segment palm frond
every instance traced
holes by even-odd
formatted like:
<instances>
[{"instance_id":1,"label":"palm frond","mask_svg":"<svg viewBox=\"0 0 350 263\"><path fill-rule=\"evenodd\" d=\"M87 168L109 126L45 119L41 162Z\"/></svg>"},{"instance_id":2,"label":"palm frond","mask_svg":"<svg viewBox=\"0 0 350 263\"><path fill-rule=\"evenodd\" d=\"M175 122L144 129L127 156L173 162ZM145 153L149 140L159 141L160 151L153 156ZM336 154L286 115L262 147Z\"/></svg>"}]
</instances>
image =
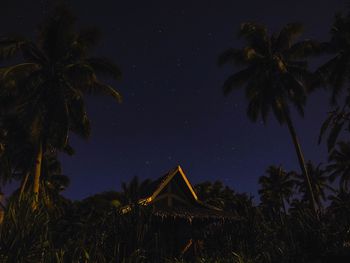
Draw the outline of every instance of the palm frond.
<instances>
[{"instance_id":1,"label":"palm frond","mask_svg":"<svg viewBox=\"0 0 350 263\"><path fill-rule=\"evenodd\" d=\"M34 63L20 63L22 64L18 64L11 66L5 67L0 69L0 81L7 83L5 84L9 84L8 78L9 79L10 78L14 80L12 81L17 81L24 78L25 77L29 76L30 74L31 73L39 69L40 67L38 64Z\"/></svg>"},{"instance_id":2,"label":"palm frond","mask_svg":"<svg viewBox=\"0 0 350 263\"><path fill-rule=\"evenodd\" d=\"M71 131L83 137L84 138L88 138L91 132L91 128L89 119L88 118L85 106L85 104L82 97L78 97L76 96L69 101L69 108L68 106L70 121L70 127Z\"/></svg>"},{"instance_id":3,"label":"palm frond","mask_svg":"<svg viewBox=\"0 0 350 263\"><path fill-rule=\"evenodd\" d=\"M113 97L118 103L122 103L123 100L121 94L117 91L111 86L100 82L99 81L95 81L95 83L89 89L91 93L96 94L101 94Z\"/></svg>"},{"instance_id":4,"label":"palm frond","mask_svg":"<svg viewBox=\"0 0 350 263\"><path fill-rule=\"evenodd\" d=\"M329 151L334 148L334 146L339 135L345 123L343 122L345 121L338 121L340 122L333 123L333 124L330 130L327 140L327 145L328 151Z\"/></svg>"},{"instance_id":5,"label":"palm frond","mask_svg":"<svg viewBox=\"0 0 350 263\"><path fill-rule=\"evenodd\" d=\"M90 58L86 60L87 64L98 74L107 74L107 75L112 77L117 80L120 80L122 76L122 75L121 71L117 65L108 59L106 58Z\"/></svg>"},{"instance_id":6,"label":"palm frond","mask_svg":"<svg viewBox=\"0 0 350 263\"><path fill-rule=\"evenodd\" d=\"M24 43L26 43L26 41L24 38L20 37L3 37L1 38L0 39L0 60L3 59L7 59L12 57L22 50L21 49L21 48Z\"/></svg>"},{"instance_id":7,"label":"palm frond","mask_svg":"<svg viewBox=\"0 0 350 263\"><path fill-rule=\"evenodd\" d=\"M335 111L336 113L339 109L337 109L334 111L329 113L327 118L326 119L323 123L321 127L318 139L318 144L320 144L322 140L323 136L329 127L334 118Z\"/></svg>"},{"instance_id":8,"label":"palm frond","mask_svg":"<svg viewBox=\"0 0 350 263\"><path fill-rule=\"evenodd\" d=\"M249 67L247 68L242 70L236 73L235 73L229 77L228 78L224 83L223 88L225 96L226 95L230 93L233 89L238 88L252 77L254 73L254 69Z\"/></svg>"},{"instance_id":9,"label":"palm frond","mask_svg":"<svg viewBox=\"0 0 350 263\"><path fill-rule=\"evenodd\" d=\"M35 63L39 65L44 65L48 63L48 59L44 53L40 50L40 48L30 41L27 41L22 45L21 50L23 57L25 61Z\"/></svg>"},{"instance_id":10,"label":"palm frond","mask_svg":"<svg viewBox=\"0 0 350 263\"><path fill-rule=\"evenodd\" d=\"M224 52L219 55L218 60L217 62L219 66L222 66L229 63L232 63L240 65L246 63L246 60L244 54L241 49L235 49L231 48L224 51Z\"/></svg>"},{"instance_id":11,"label":"palm frond","mask_svg":"<svg viewBox=\"0 0 350 263\"><path fill-rule=\"evenodd\" d=\"M280 32L276 40L274 49L275 48L277 52L282 52L280 51L288 50L297 37L301 35L303 31L303 25L300 23L290 23L285 26Z\"/></svg>"},{"instance_id":12,"label":"palm frond","mask_svg":"<svg viewBox=\"0 0 350 263\"><path fill-rule=\"evenodd\" d=\"M52 61L56 61L61 59L66 56L68 51L72 48L72 44L76 39L76 34L74 31L74 27L76 19L68 7L64 4L59 4L53 11L50 16L47 17L39 27L39 46L43 51Z\"/></svg>"},{"instance_id":13,"label":"palm frond","mask_svg":"<svg viewBox=\"0 0 350 263\"><path fill-rule=\"evenodd\" d=\"M265 26L257 23L248 22L246 23L242 23L240 27L239 36L245 38L247 41L249 46L253 48L260 53L266 52L269 48L270 44L269 39L267 35L267 30Z\"/></svg>"},{"instance_id":14,"label":"palm frond","mask_svg":"<svg viewBox=\"0 0 350 263\"><path fill-rule=\"evenodd\" d=\"M320 43L314 40L303 40L305 41L300 41L294 44L288 49L287 54L290 57L295 59L304 58L310 56L315 56L319 55L323 53L327 50L328 44L329 43Z\"/></svg>"}]
</instances>

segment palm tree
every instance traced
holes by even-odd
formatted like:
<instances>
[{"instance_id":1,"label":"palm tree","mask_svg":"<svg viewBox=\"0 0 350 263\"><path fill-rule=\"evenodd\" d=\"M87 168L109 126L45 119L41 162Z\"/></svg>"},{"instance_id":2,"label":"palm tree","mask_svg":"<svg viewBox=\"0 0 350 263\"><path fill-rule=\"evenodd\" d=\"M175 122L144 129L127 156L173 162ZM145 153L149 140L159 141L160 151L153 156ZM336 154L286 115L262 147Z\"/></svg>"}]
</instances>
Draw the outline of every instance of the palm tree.
<instances>
[{"instance_id":1,"label":"palm tree","mask_svg":"<svg viewBox=\"0 0 350 263\"><path fill-rule=\"evenodd\" d=\"M259 184L261 185L261 189L258 191L263 205L267 205L271 209L280 214L280 209L283 209L284 214L286 214L285 200L288 204L290 198L293 194L293 190L295 185L295 181L291 178L289 173L282 169L282 167L270 166L266 171L266 175L259 177Z\"/></svg>"},{"instance_id":2,"label":"palm tree","mask_svg":"<svg viewBox=\"0 0 350 263\"><path fill-rule=\"evenodd\" d=\"M341 92L344 86L350 79L350 35L350 12L346 16L339 14L335 16L335 20L332 26L331 31L331 37L330 42L326 43L325 47L323 51L334 55L331 59L324 64L318 68L317 72L322 79L332 87L332 102L336 104L336 98Z\"/></svg>"},{"instance_id":3,"label":"palm tree","mask_svg":"<svg viewBox=\"0 0 350 263\"><path fill-rule=\"evenodd\" d=\"M235 213L239 216L244 217L253 207L253 203L252 201L253 197L245 193L237 193L229 187L224 185L221 181L217 181L213 182L205 181L207 182L200 183L194 186L196 193L201 201L206 204L212 206L228 211Z\"/></svg>"},{"instance_id":4,"label":"palm tree","mask_svg":"<svg viewBox=\"0 0 350 263\"><path fill-rule=\"evenodd\" d=\"M350 239L350 234L349 230L350 218L349 216L350 212L350 192L339 191L336 194L329 197L330 202L331 202L327 209L327 218L329 221L330 229L335 237L333 243L339 242L340 247L346 247L347 249Z\"/></svg>"},{"instance_id":5,"label":"palm tree","mask_svg":"<svg viewBox=\"0 0 350 263\"><path fill-rule=\"evenodd\" d=\"M330 215L331 216L335 218L337 223L341 223L346 222L344 225L348 228L349 223L350 219L349 217L350 209L350 193L348 192L341 191L334 195L330 196L329 199L331 202L330 206L328 208Z\"/></svg>"},{"instance_id":6,"label":"palm tree","mask_svg":"<svg viewBox=\"0 0 350 263\"><path fill-rule=\"evenodd\" d=\"M224 184L220 181L216 181L212 183L208 181L195 185L195 189L197 194L199 197L199 199L207 204L223 209L227 207L230 202L231 204L234 197L234 191L229 188L228 187L223 185Z\"/></svg>"},{"instance_id":7,"label":"palm tree","mask_svg":"<svg viewBox=\"0 0 350 263\"><path fill-rule=\"evenodd\" d=\"M2 85L0 93L0 97L15 101L15 104L9 105L10 111L15 114L22 123L29 131L32 144L35 145L35 160L33 166L33 190L34 196L38 196L43 155L49 147L59 150L66 150L68 145L69 133L73 132L85 138L90 135L90 123L86 112L83 94L95 94L99 93L111 96L120 102L121 98L120 94L110 86L99 81L96 74L104 73L118 80L121 75L120 70L109 60L100 58L88 57L89 52L98 40L97 30L83 30L76 33L75 26L75 19L65 6L58 6L39 29L39 35L37 43L24 38L2 38L0 42L0 54L3 59L19 53L23 56L23 63L4 67L0 71Z\"/></svg>"},{"instance_id":8,"label":"palm tree","mask_svg":"<svg viewBox=\"0 0 350 263\"><path fill-rule=\"evenodd\" d=\"M308 174L309 174L313 189L314 196L319 209L323 208L322 207L322 201L326 201L327 200L327 196L326 191L334 191L334 189L328 184L329 178L326 170L321 167L322 164L318 164L317 166L314 166L312 162L310 160L307 164ZM304 194L303 199L307 201L307 182L305 182L305 177L301 175L296 173L292 173L296 179L298 191Z\"/></svg>"},{"instance_id":9,"label":"palm tree","mask_svg":"<svg viewBox=\"0 0 350 263\"><path fill-rule=\"evenodd\" d=\"M338 148L333 149L329 156L329 161L331 163L327 166L327 170L330 174L329 175L329 179L332 183L335 179L340 178L339 181L340 190L346 192L348 192L349 188L350 178L350 143L348 142L340 142L337 144Z\"/></svg>"},{"instance_id":10,"label":"palm tree","mask_svg":"<svg viewBox=\"0 0 350 263\"><path fill-rule=\"evenodd\" d=\"M306 102L307 92L307 88L310 87L313 80L312 75L307 69L307 62L304 58L311 53L317 45L311 40L294 43L294 40L302 33L302 26L296 23L286 25L279 33L268 36L267 30L265 26L253 23L242 23L240 31L240 36L244 37L247 42L247 47L240 49L229 49L221 54L219 58L219 65L230 63L234 63L247 66L247 67L229 76L223 85L224 93L226 94L244 85L246 92L246 96L249 103L247 110L248 117L255 122L260 116L265 124L269 113L271 110L281 125L286 123L293 141L299 162L300 167L308 183L308 188L311 205L315 211L316 210L314 197L311 184L306 167L303 155L290 114L290 104L295 107L300 115L304 116L304 106Z\"/></svg>"},{"instance_id":11,"label":"palm tree","mask_svg":"<svg viewBox=\"0 0 350 263\"><path fill-rule=\"evenodd\" d=\"M122 182L121 189L122 187L121 198L121 203L125 205L130 204L134 205L139 203L137 202L142 198L146 197L147 194L149 194L148 190L150 189L152 181L150 179L146 179L141 181L139 180L138 176L134 176L130 182L128 183Z\"/></svg>"},{"instance_id":12,"label":"palm tree","mask_svg":"<svg viewBox=\"0 0 350 263\"><path fill-rule=\"evenodd\" d=\"M329 42L324 44L323 52L333 55L331 59L317 69L316 73L324 83L329 85L331 87L332 91L331 101L333 105L336 105L335 109L329 112L329 116L324 122L321 129L319 140L320 142L324 133L329 129L329 134L327 139L328 149L330 152L334 147L340 133L345 129L349 130L350 126L350 97L349 88L347 88L346 97L343 101L344 96L343 89L349 83L350 77L350 11L345 16L340 14L336 15L331 31L331 38ZM345 103L340 107L337 102L337 97L342 94L341 103Z\"/></svg>"}]
</instances>

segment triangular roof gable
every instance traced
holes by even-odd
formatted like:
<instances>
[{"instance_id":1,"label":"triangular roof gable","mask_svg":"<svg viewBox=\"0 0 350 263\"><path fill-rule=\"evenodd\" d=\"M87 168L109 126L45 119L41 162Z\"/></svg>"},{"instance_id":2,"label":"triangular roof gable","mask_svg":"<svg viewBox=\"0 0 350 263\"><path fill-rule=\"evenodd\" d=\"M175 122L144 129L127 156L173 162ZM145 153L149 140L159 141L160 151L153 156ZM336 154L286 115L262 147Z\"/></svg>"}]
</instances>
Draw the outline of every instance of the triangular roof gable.
<instances>
[{"instance_id":1,"label":"triangular roof gable","mask_svg":"<svg viewBox=\"0 0 350 263\"><path fill-rule=\"evenodd\" d=\"M145 200L147 204L150 203L156 199L156 198L162 191L171 181L178 173L184 181L194 199L194 200L198 202L198 198L192 186L182 169L180 165L178 165L173 171L168 173L168 174L156 189L151 196L150 196Z\"/></svg>"},{"instance_id":2,"label":"triangular roof gable","mask_svg":"<svg viewBox=\"0 0 350 263\"><path fill-rule=\"evenodd\" d=\"M152 194L141 199L137 202L141 205L148 205L155 201L157 197L162 191L173 179L177 174L179 174L181 179L183 180L195 202L199 204L200 206L211 210L212 211L214 210L221 211L221 209L215 207L201 202L198 198L192 186L184 172L180 166L179 164L174 170L169 172L161 178L159 179L159 183L151 192ZM123 207L122 206L121 211L123 214L127 213L132 210L130 205L127 205Z\"/></svg>"}]
</instances>

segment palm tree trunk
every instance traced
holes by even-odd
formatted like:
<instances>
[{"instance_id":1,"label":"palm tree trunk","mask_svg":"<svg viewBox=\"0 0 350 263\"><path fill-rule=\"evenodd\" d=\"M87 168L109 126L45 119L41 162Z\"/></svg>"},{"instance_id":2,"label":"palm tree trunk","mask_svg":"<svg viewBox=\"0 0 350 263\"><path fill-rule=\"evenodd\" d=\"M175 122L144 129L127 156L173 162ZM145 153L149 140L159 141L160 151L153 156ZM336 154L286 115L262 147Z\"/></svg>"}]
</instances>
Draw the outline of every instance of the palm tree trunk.
<instances>
[{"instance_id":1,"label":"palm tree trunk","mask_svg":"<svg viewBox=\"0 0 350 263\"><path fill-rule=\"evenodd\" d=\"M3 193L0 193L0 225L3 223L4 217L5 216L4 207L2 204L2 200L4 196Z\"/></svg>"},{"instance_id":2,"label":"palm tree trunk","mask_svg":"<svg viewBox=\"0 0 350 263\"><path fill-rule=\"evenodd\" d=\"M288 126L289 131L291 135L295 148L299 162L299 164L303 174L304 174L307 185L307 188L310 199L311 207L315 213L317 212L316 208L316 204L311 184L310 177L309 177L304 158L295 130L291 120L289 114L284 111L284 116Z\"/></svg>"},{"instance_id":3,"label":"palm tree trunk","mask_svg":"<svg viewBox=\"0 0 350 263\"><path fill-rule=\"evenodd\" d=\"M282 208L284 213L285 218L287 215L287 211L285 203L283 198L281 197Z\"/></svg>"},{"instance_id":4,"label":"palm tree trunk","mask_svg":"<svg viewBox=\"0 0 350 263\"><path fill-rule=\"evenodd\" d=\"M41 172L42 160L43 151L42 146L42 142L39 142L39 145L37 155L35 160L34 175L33 192L34 198L33 205L33 209L35 209L37 207L39 191L40 181Z\"/></svg>"},{"instance_id":5,"label":"palm tree trunk","mask_svg":"<svg viewBox=\"0 0 350 263\"><path fill-rule=\"evenodd\" d=\"M19 196L19 200L20 202L23 196L24 191L26 187L30 173L31 172L26 172L24 178L23 178L21 183Z\"/></svg>"}]
</instances>

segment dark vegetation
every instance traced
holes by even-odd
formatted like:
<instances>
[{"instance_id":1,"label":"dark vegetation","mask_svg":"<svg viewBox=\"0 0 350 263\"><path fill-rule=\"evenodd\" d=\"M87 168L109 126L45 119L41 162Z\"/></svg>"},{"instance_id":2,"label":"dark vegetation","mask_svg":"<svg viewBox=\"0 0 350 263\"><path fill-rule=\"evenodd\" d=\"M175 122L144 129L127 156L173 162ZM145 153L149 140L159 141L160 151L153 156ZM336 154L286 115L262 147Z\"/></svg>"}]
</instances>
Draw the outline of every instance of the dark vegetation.
<instances>
[{"instance_id":1,"label":"dark vegetation","mask_svg":"<svg viewBox=\"0 0 350 263\"><path fill-rule=\"evenodd\" d=\"M347 140L350 124L350 15L337 15L331 28L329 41L323 44L313 40L296 42L302 31L301 24L288 24L277 34L270 35L263 25L248 23L241 24L240 35L247 43L242 49L228 49L219 58L219 64L233 64L242 66L242 70L233 73L224 84L224 93L229 93L237 88L245 87L248 103L247 115L253 122L261 118L265 123L270 111L281 125L287 124L300 164L300 172L287 171L281 166L269 166L259 181L260 204L255 205L251 196L236 192L219 182L205 182L194 186L199 198L205 203L218 208L232 215L232 219L200 220L178 216L154 217L150 207L140 205L138 201L149 181L139 182L136 177L129 184L123 184L121 192L108 192L95 195L80 201L70 201L60 194L69 184L69 178L63 175L57 157L58 153L75 154L69 143L69 134L74 133L85 138L89 136L90 126L84 103L84 95L100 93L114 97L119 103L121 96L112 87L99 81L97 76L101 74L120 79L121 73L117 66L105 59L89 57L89 52L98 39L98 32L93 29L77 31L74 18L66 8L59 6L40 28L38 38L34 41L18 37L5 36L0 39L0 57L4 66L0 68L0 181L2 186L14 180L21 182L20 187L9 197L0 214L0 262L241 262L350 262L350 144ZM320 129L320 143L327 142L329 153L328 163L320 164L305 162L290 113L290 107L295 107L302 117L306 100L317 88L328 88L330 97L329 116ZM309 71L307 64L309 57L326 54L331 58L314 72ZM183 244L179 241L192 237L193 243L191 251L182 252ZM5 65L12 56L21 58L18 64ZM133 209L128 213L122 214L119 208L129 204Z\"/></svg>"}]
</instances>

